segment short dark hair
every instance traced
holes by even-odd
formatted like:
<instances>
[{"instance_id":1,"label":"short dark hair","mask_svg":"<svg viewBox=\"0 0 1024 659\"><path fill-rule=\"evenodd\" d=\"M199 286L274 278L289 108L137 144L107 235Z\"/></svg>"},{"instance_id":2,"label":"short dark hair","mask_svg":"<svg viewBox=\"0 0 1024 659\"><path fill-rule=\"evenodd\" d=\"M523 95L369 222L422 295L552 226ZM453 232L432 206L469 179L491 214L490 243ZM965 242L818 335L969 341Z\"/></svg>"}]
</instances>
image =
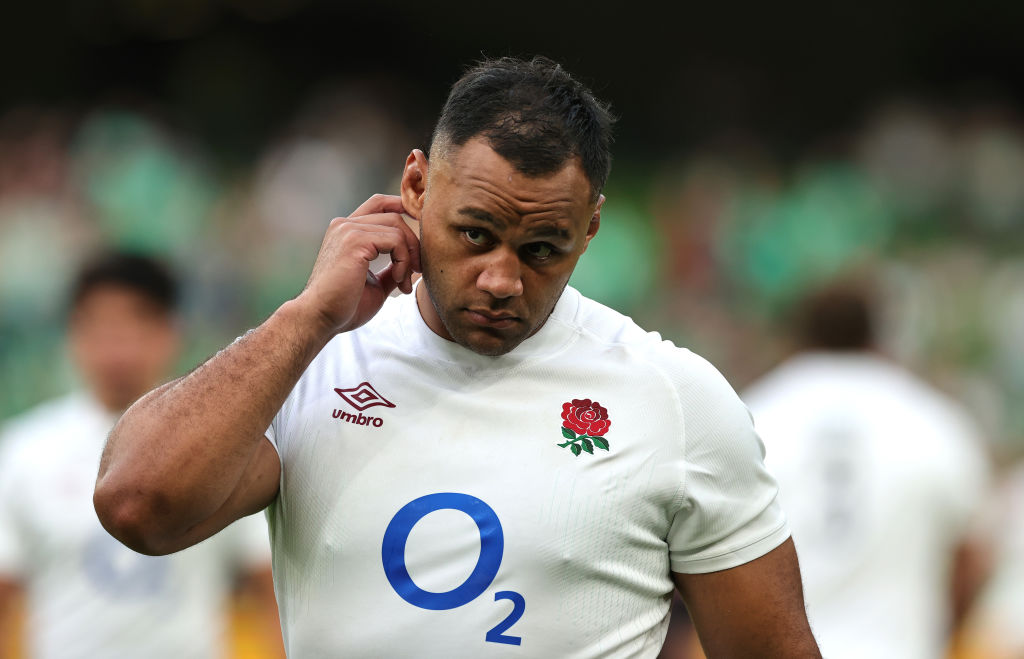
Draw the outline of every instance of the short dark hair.
<instances>
[{"instance_id":1,"label":"short dark hair","mask_svg":"<svg viewBox=\"0 0 1024 659\"><path fill-rule=\"evenodd\" d=\"M852 351L869 349L875 345L875 331L872 312L873 302L865 286L856 282L835 282L812 292L798 305L796 316L796 328L804 348L838 351Z\"/></svg>"},{"instance_id":2,"label":"short dark hair","mask_svg":"<svg viewBox=\"0 0 1024 659\"><path fill-rule=\"evenodd\" d=\"M179 298L179 285L172 273L163 263L151 257L135 253L119 251L111 251L98 254L89 259L79 271L71 286L68 308L74 310L86 296L98 288L106 286L115 286L129 289L138 293L164 312L171 313L177 309Z\"/></svg>"},{"instance_id":3,"label":"short dark hair","mask_svg":"<svg viewBox=\"0 0 1024 659\"><path fill-rule=\"evenodd\" d=\"M596 200L606 181L611 167L611 127L615 120L608 106L597 100L591 91L552 60L539 56L528 61L509 57L483 60L467 71L453 86L434 130L430 154L443 156L445 148L461 146L474 137L484 136L492 149L529 177L557 172L571 157L578 157Z\"/></svg>"}]
</instances>

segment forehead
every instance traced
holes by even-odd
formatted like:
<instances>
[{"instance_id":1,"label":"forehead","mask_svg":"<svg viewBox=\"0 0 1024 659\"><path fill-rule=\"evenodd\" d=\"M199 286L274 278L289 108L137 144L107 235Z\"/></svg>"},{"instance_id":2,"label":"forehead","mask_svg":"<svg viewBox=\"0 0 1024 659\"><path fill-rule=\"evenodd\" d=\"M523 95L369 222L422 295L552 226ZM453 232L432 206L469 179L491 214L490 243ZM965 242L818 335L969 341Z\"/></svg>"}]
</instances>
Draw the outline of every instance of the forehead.
<instances>
[{"instance_id":1,"label":"forehead","mask_svg":"<svg viewBox=\"0 0 1024 659\"><path fill-rule=\"evenodd\" d=\"M440 195L444 203L457 205L456 211L463 207L480 207L490 213L504 216L576 219L585 216L588 220L593 210L590 185L577 158L571 158L558 170L549 174L531 176L521 173L514 165L494 151L483 138L474 138L462 146L453 149L430 165L430 189L434 196Z\"/></svg>"}]
</instances>

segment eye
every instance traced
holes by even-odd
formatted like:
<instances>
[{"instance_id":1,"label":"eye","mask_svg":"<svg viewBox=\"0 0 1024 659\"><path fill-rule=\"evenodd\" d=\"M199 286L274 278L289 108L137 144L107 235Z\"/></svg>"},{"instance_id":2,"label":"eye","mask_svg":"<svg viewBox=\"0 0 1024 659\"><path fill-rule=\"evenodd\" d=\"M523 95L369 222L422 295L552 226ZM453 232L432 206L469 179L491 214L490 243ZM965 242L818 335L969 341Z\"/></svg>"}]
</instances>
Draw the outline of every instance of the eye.
<instances>
[{"instance_id":1,"label":"eye","mask_svg":"<svg viewBox=\"0 0 1024 659\"><path fill-rule=\"evenodd\" d=\"M540 260L545 260L555 253L552 246L546 243L533 243L525 246L525 251L533 258Z\"/></svg>"},{"instance_id":2,"label":"eye","mask_svg":"<svg viewBox=\"0 0 1024 659\"><path fill-rule=\"evenodd\" d=\"M486 246L489 242L489 238L486 232L482 230L473 228L467 228L462 231L467 240L472 244L478 246Z\"/></svg>"}]
</instances>

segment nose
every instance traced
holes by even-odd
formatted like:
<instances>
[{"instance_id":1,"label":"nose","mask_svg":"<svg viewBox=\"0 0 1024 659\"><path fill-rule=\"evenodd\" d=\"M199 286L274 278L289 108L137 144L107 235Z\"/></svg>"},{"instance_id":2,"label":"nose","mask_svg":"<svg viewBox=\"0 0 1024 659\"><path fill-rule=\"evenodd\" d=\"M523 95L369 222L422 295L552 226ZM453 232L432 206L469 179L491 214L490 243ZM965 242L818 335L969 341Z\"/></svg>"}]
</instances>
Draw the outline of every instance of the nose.
<instances>
[{"instance_id":1,"label":"nose","mask_svg":"<svg viewBox=\"0 0 1024 659\"><path fill-rule=\"evenodd\" d=\"M496 249L486 255L487 261L483 269L478 276L477 285L479 289L488 293L497 298L505 298L518 296L523 293L523 287L520 269L521 265L518 255L512 249Z\"/></svg>"}]
</instances>

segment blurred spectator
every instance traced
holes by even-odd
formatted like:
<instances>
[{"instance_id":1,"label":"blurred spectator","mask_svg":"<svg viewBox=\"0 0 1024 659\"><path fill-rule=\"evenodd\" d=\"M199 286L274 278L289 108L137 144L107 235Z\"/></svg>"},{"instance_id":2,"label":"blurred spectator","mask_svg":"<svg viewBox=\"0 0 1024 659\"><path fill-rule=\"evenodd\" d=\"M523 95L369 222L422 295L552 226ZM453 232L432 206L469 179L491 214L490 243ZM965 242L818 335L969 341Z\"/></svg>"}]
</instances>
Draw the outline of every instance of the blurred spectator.
<instances>
[{"instance_id":1,"label":"blurred spectator","mask_svg":"<svg viewBox=\"0 0 1024 659\"><path fill-rule=\"evenodd\" d=\"M189 255L209 219L210 209L218 190L215 179L204 164L202 155L156 121L136 111L122 108L106 108L92 113L85 117L75 134L71 150L73 183L90 206L93 216L107 243L148 253Z\"/></svg>"},{"instance_id":2,"label":"blurred spectator","mask_svg":"<svg viewBox=\"0 0 1024 659\"><path fill-rule=\"evenodd\" d=\"M253 591L262 593L268 643L281 647L269 565L269 543L265 524L258 516L242 520L208 541L172 556L152 557L135 554L108 535L99 524L90 497L105 436L121 412L164 377L177 352L180 338L176 317L177 284L159 264L147 258L120 253L101 256L82 270L71 291L68 322L71 353L86 383L85 390L43 404L8 423L0 440L0 640L22 631L12 629L11 601L22 588L27 602L27 645L31 656L48 659L75 658L211 658L223 656L227 597L237 577L247 581Z\"/></svg>"},{"instance_id":3,"label":"blurred spectator","mask_svg":"<svg viewBox=\"0 0 1024 659\"><path fill-rule=\"evenodd\" d=\"M61 313L60 302L62 288L72 273L80 253L95 243L95 236L67 185L68 175L67 146L72 130L72 119L64 113L47 108L23 106L0 113L0 392L0 418L65 388L68 378L60 363L60 335L56 321Z\"/></svg>"},{"instance_id":4,"label":"blurred spectator","mask_svg":"<svg viewBox=\"0 0 1024 659\"><path fill-rule=\"evenodd\" d=\"M767 450L766 464L780 481L780 496L789 518L804 575L809 617L825 657L931 659L942 656L951 630L961 619L979 582L980 549L971 538L971 521L987 492L988 464L978 432L962 407L876 353L872 302L863 285L834 284L808 297L800 309L798 327L804 350L750 387L744 396Z\"/></svg>"}]
</instances>

